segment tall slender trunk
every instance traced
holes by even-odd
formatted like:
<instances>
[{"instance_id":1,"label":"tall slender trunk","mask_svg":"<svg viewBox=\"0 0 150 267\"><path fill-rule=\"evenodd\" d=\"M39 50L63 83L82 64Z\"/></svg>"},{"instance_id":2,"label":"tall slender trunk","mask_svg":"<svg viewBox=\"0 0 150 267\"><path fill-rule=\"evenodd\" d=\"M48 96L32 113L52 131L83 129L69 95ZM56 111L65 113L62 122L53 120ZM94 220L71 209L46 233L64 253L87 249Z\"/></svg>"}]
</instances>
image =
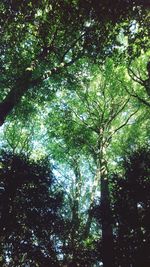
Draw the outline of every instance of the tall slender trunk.
<instances>
[{"instance_id":1,"label":"tall slender trunk","mask_svg":"<svg viewBox=\"0 0 150 267\"><path fill-rule=\"evenodd\" d=\"M71 244L70 250L72 254L72 260L70 261L68 266L71 267L77 267L77 256L76 256L78 253L77 244L79 227L80 223L79 216L79 200L81 188L82 183L82 179L80 171L78 164L78 163L75 159L74 161L74 165L75 183L73 200L72 211L72 221L71 238Z\"/></svg>"},{"instance_id":2,"label":"tall slender trunk","mask_svg":"<svg viewBox=\"0 0 150 267\"><path fill-rule=\"evenodd\" d=\"M114 250L113 237L112 220L112 216L110 202L109 183L108 179L107 168L107 164L105 160L104 161L104 157L103 152L101 155L99 165L100 163L100 173L101 193L101 212L102 232L102 255L103 267L114 267Z\"/></svg>"},{"instance_id":3,"label":"tall slender trunk","mask_svg":"<svg viewBox=\"0 0 150 267\"><path fill-rule=\"evenodd\" d=\"M112 218L110 204L109 192L108 185L108 181L105 177L101 177L101 208L102 230L102 251L103 267L113 267L114 265L113 240L112 220Z\"/></svg>"}]
</instances>

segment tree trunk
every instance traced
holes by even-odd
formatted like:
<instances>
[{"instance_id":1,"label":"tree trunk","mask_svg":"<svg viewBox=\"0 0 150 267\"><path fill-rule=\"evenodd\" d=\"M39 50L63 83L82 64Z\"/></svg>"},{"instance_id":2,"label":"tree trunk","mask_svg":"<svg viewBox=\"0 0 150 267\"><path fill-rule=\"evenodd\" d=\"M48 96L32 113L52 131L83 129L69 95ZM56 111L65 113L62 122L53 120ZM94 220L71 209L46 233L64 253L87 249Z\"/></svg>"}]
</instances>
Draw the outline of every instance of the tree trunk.
<instances>
[{"instance_id":1,"label":"tree trunk","mask_svg":"<svg viewBox=\"0 0 150 267\"><path fill-rule=\"evenodd\" d=\"M113 237L112 220L112 216L110 204L109 184L108 179L107 168L107 164L105 160L104 161L104 156L102 152L100 160L100 173L101 193L101 212L102 232L102 255L103 267L113 267L114 265L114 250Z\"/></svg>"},{"instance_id":2,"label":"tree trunk","mask_svg":"<svg viewBox=\"0 0 150 267\"><path fill-rule=\"evenodd\" d=\"M20 101L22 97L28 90L30 86L32 73L31 71L26 70L24 74L20 77L17 80L14 86L10 91L4 100L0 104L0 127L5 121L6 117L10 114L13 109Z\"/></svg>"},{"instance_id":3,"label":"tree trunk","mask_svg":"<svg viewBox=\"0 0 150 267\"><path fill-rule=\"evenodd\" d=\"M101 206L102 232L102 251L103 267L113 267L114 265L113 240L112 219L110 204L109 191L108 186L108 182L107 178L103 177L101 177Z\"/></svg>"},{"instance_id":4,"label":"tree trunk","mask_svg":"<svg viewBox=\"0 0 150 267\"><path fill-rule=\"evenodd\" d=\"M5 121L6 117L11 113L14 108L21 100L22 96L24 96L27 91L28 91L30 87L33 87L39 85L43 80L44 76L41 75L41 76L33 80L31 79L32 77L32 70L28 69L26 69L22 75L17 79L15 84L7 95L5 99L0 103L0 126L2 126ZM55 68L55 67L49 71L48 77L54 74L57 74L61 72L62 67L58 66L60 67ZM66 63L65 66L66 67L70 65L70 63Z\"/></svg>"}]
</instances>

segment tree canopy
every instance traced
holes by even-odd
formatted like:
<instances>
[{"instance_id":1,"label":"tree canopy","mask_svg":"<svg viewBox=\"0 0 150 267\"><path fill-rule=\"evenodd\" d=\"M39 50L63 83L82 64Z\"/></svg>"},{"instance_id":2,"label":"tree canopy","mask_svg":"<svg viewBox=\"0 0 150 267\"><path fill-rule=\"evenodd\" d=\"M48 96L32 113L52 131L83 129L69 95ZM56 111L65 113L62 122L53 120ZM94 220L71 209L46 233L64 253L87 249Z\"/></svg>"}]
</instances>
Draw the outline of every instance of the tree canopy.
<instances>
[{"instance_id":1,"label":"tree canopy","mask_svg":"<svg viewBox=\"0 0 150 267\"><path fill-rule=\"evenodd\" d=\"M117 55L116 51L120 50L119 54L124 54L126 50L130 60L141 53L141 48L145 51L148 47L148 40L149 32L148 22L149 20L148 5L145 1L113 1L111 5L109 1L58 1L4 1L1 5L1 12L2 16L1 23L1 99L0 110L1 120L1 126L6 118L22 100L28 96L34 98L40 94L43 98L47 98L47 91L51 97L53 90L49 88L52 80L57 88L64 78L68 80L68 72L71 65L76 66L76 62L88 57L93 61L103 61L108 55ZM127 38L125 46L124 38Z\"/></svg>"},{"instance_id":2,"label":"tree canopy","mask_svg":"<svg viewBox=\"0 0 150 267\"><path fill-rule=\"evenodd\" d=\"M149 36L150 6L149 1L139 0L132 1L128 0L105 1L101 0L49 0L35 1L31 0L21 1L12 0L0 2L1 18L1 35L0 122L0 262L2 266L75 267L95 267L99 266L108 267L149 267L150 263L149 252L150 241L149 212L149 191L150 175L149 170L150 96L150 47Z\"/></svg>"}]
</instances>

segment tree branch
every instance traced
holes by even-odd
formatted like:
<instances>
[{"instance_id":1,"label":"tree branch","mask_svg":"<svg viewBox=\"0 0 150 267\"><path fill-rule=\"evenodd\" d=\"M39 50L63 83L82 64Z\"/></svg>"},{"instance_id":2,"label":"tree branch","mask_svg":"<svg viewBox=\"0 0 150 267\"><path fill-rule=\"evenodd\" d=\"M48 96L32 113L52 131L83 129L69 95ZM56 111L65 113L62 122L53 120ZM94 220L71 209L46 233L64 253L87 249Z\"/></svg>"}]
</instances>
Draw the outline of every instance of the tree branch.
<instances>
[{"instance_id":1,"label":"tree branch","mask_svg":"<svg viewBox=\"0 0 150 267\"><path fill-rule=\"evenodd\" d=\"M150 103L148 102L144 99L140 97L138 97L140 96L134 93L131 93L127 88L125 85L123 85L127 93L132 97L136 98L137 99L145 105L149 107L150 107ZM122 82L120 79L119 81L122 83ZM134 91L133 90L133 92L134 92Z\"/></svg>"},{"instance_id":2,"label":"tree branch","mask_svg":"<svg viewBox=\"0 0 150 267\"><path fill-rule=\"evenodd\" d=\"M128 103L130 99L128 97L127 101L125 101L122 105L120 109L119 109L114 113L112 115L110 119L107 123L108 126L124 109Z\"/></svg>"},{"instance_id":3,"label":"tree branch","mask_svg":"<svg viewBox=\"0 0 150 267\"><path fill-rule=\"evenodd\" d=\"M135 80L133 81L137 82L143 86L144 84L144 80L140 77L139 77L135 74L131 68L128 68L128 73L132 80ZM131 74L132 72L132 76ZM130 72L131 72L131 73L130 74Z\"/></svg>"},{"instance_id":4,"label":"tree branch","mask_svg":"<svg viewBox=\"0 0 150 267\"><path fill-rule=\"evenodd\" d=\"M108 143L109 141L110 139L111 141L112 136L121 129L125 126L126 126L132 116L136 114L139 110L138 108L137 110L130 115L126 120L124 123L114 130L107 140Z\"/></svg>"}]
</instances>

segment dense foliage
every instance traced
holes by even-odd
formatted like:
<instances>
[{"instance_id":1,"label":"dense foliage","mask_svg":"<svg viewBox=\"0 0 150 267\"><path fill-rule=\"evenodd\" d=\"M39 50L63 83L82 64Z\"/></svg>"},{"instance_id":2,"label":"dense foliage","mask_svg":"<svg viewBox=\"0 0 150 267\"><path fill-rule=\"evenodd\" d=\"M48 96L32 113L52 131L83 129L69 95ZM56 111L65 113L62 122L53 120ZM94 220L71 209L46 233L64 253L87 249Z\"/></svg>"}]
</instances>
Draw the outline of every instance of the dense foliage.
<instances>
[{"instance_id":1,"label":"dense foliage","mask_svg":"<svg viewBox=\"0 0 150 267\"><path fill-rule=\"evenodd\" d=\"M150 103L150 44L149 40L150 32L150 5L148 0L118 0L114 1L104 0L13 0L9 1L5 0L0 3L1 45L0 110L0 242L0 260L2 266L75 267L134 267L149 267L150 261L148 252L150 245L149 212L150 168L149 163Z\"/></svg>"},{"instance_id":2,"label":"dense foliage","mask_svg":"<svg viewBox=\"0 0 150 267\"><path fill-rule=\"evenodd\" d=\"M59 213L59 211L62 201L61 192L55 192L53 184L53 177L50 169L48 165L48 161L44 160L37 163L31 162L23 155L18 156L7 152L2 152L0 158L0 198L1 202L0 209L1 218L0 231L1 249L0 247L1 255L1 267L8 261L10 266L21 266L26 262L28 262L35 266L38 264L41 266L49 265L50 266L57 266L55 239L58 237L61 220Z\"/></svg>"},{"instance_id":3,"label":"dense foliage","mask_svg":"<svg viewBox=\"0 0 150 267\"><path fill-rule=\"evenodd\" d=\"M102 61L108 56L112 55L116 57L121 57L121 54L126 54L130 56L130 60L136 56L139 56L142 48L144 52L148 49L148 45L149 27L148 28L149 16L146 1L113 1L110 5L110 1L61 1L63 0L53 1L49 0L45 1L3 1L1 4L1 56L1 86L0 123L3 124L6 118L14 109L21 100L24 106L24 95L29 99L35 99L37 95L42 97L42 101L52 96L54 88L60 85L63 79L67 79L70 66L77 67L76 62L79 62L88 57L94 62ZM23 111L24 112L31 108L29 104ZM123 41L122 37L126 37L126 45ZM50 84L53 80L53 85Z\"/></svg>"},{"instance_id":4,"label":"dense foliage","mask_svg":"<svg viewBox=\"0 0 150 267\"><path fill-rule=\"evenodd\" d=\"M115 176L113 180L115 182L114 193L113 200L114 198L114 213L116 224L116 247L117 267L120 263L122 266L127 266L131 265L137 267L143 266L148 267L150 263L150 257L149 253L150 243L150 200L149 196L150 188L150 151L145 149L141 149L133 152L127 157L126 157L123 163L125 172L123 177L119 177Z\"/></svg>"}]
</instances>

